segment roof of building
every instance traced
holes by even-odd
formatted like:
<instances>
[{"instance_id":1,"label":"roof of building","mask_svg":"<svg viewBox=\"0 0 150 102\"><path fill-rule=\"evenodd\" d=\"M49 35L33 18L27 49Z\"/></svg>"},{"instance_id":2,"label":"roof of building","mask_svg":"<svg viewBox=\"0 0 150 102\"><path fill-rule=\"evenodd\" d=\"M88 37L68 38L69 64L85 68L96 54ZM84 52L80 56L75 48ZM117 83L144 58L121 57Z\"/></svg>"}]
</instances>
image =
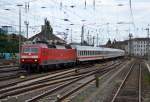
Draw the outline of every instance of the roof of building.
<instances>
[{"instance_id":1,"label":"roof of building","mask_svg":"<svg viewBox=\"0 0 150 102\"><path fill-rule=\"evenodd\" d=\"M138 41L148 41L150 39L148 38L135 38L131 40Z\"/></svg>"},{"instance_id":2,"label":"roof of building","mask_svg":"<svg viewBox=\"0 0 150 102\"><path fill-rule=\"evenodd\" d=\"M40 33L39 33L35 35L30 38L29 37L29 41L53 41L53 42L57 41L57 43L67 43L65 41L58 37L54 34L53 33L53 29L50 24L50 23L46 18L45 20L45 24L40 28L42 28Z\"/></svg>"},{"instance_id":3,"label":"roof of building","mask_svg":"<svg viewBox=\"0 0 150 102\"><path fill-rule=\"evenodd\" d=\"M43 35L46 35L42 32L39 33L35 35L28 39L31 41L32 41L36 38L40 38L42 41L42 39L53 40L57 40L65 42L63 41L65 40L60 39L60 38L53 34L52 35L51 33L49 38L47 38Z\"/></svg>"}]
</instances>

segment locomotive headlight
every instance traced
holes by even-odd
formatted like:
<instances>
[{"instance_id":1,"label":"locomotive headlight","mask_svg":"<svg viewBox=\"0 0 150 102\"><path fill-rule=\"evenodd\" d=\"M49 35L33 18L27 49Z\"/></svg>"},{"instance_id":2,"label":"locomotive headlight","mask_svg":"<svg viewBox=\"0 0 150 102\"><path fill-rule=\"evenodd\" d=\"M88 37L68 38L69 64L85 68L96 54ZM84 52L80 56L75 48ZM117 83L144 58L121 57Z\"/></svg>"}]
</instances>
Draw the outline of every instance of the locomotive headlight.
<instances>
[{"instance_id":1,"label":"locomotive headlight","mask_svg":"<svg viewBox=\"0 0 150 102\"><path fill-rule=\"evenodd\" d=\"M24 62L24 59L21 60Z\"/></svg>"},{"instance_id":2,"label":"locomotive headlight","mask_svg":"<svg viewBox=\"0 0 150 102\"><path fill-rule=\"evenodd\" d=\"M36 59L33 61L37 62L37 59Z\"/></svg>"}]
</instances>

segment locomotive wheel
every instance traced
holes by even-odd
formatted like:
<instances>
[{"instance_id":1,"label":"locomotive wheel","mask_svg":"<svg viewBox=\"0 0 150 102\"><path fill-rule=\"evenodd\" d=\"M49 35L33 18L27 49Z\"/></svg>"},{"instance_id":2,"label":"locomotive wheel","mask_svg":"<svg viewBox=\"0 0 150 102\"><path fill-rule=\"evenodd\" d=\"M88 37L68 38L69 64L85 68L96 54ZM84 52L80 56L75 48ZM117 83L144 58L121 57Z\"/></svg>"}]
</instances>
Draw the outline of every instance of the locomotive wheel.
<instances>
[{"instance_id":1,"label":"locomotive wheel","mask_svg":"<svg viewBox=\"0 0 150 102\"><path fill-rule=\"evenodd\" d=\"M35 69L35 70L37 73L41 73L43 71L41 66L37 65Z\"/></svg>"},{"instance_id":2,"label":"locomotive wheel","mask_svg":"<svg viewBox=\"0 0 150 102\"><path fill-rule=\"evenodd\" d=\"M26 67L27 72L30 73L32 72L31 67L32 66L28 65Z\"/></svg>"}]
</instances>

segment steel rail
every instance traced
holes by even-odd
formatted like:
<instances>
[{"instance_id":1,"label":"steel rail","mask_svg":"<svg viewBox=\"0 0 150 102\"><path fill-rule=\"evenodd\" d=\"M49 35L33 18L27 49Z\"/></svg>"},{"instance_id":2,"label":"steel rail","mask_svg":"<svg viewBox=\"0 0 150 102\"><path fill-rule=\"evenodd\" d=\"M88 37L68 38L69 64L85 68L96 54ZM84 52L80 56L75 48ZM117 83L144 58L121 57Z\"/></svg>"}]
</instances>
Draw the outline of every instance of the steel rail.
<instances>
[{"instance_id":1,"label":"steel rail","mask_svg":"<svg viewBox=\"0 0 150 102\"><path fill-rule=\"evenodd\" d=\"M127 79L132 71L134 67L135 63L130 67L130 68L124 79L119 87L112 100L111 101L111 102L115 102L115 100L117 97L121 89L125 83Z\"/></svg>"},{"instance_id":2,"label":"steel rail","mask_svg":"<svg viewBox=\"0 0 150 102\"><path fill-rule=\"evenodd\" d=\"M142 97L140 96L142 95L141 90L141 72L142 74L141 67L141 63L139 66L139 71L140 69L139 74L139 102L141 102Z\"/></svg>"},{"instance_id":3,"label":"steel rail","mask_svg":"<svg viewBox=\"0 0 150 102\"><path fill-rule=\"evenodd\" d=\"M38 83L37 84L41 82L43 83L44 82L55 80L65 78L67 75L67 77L71 74L72 75L70 76L74 76L80 74L85 74L89 72L91 72L97 70L97 69L92 70L81 73L81 72L76 74L76 73L70 74L72 73L73 72L75 72L75 69L71 69L71 70L64 71L59 73L54 73L54 76L53 74L49 75L47 75L46 74L46 79L45 77L44 80L42 80L43 78L42 77L36 78L32 78L30 82L30 80L21 81L19 84L19 82L10 84L9 86L8 84L8 87L5 88L6 87L0 87L4 89L2 89L1 88L0 93L10 91L15 89L18 88L26 87L30 85L34 84ZM117 63L113 64L110 65L115 65L116 64L117 66ZM37 80L38 79L39 79L41 80ZM22 84L25 83L24 85ZM11 87L9 87L10 86L11 84ZM43 76L44 78L45 76ZM15 86L12 86L13 85Z\"/></svg>"},{"instance_id":4,"label":"steel rail","mask_svg":"<svg viewBox=\"0 0 150 102\"><path fill-rule=\"evenodd\" d=\"M9 68L14 67L18 67L18 65L2 65L4 66L0 66L0 68Z\"/></svg>"},{"instance_id":5,"label":"steel rail","mask_svg":"<svg viewBox=\"0 0 150 102\"><path fill-rule=\"evenodd\" d=\"M12 96L17 95L21 93L26 92L30 90L34 90L42 87L53 86L51 85L59 84L72 80L82 77L81 75L79 76L78 76L67 78L54 81L50 82L37 84L30 86L21 88L7 92L5 92L5 93L0 95L0 99L2 99L8 96Z\"/></svg>"},{"instance_id":6,"label":"steel rail","mask_svg":"<svg viewBox=\"0 0 150 102\"><path fill-rule=\"evenodd\" d=\"M72 94L76 92L80 89L86 86L90 83L96 81L96 80L95 76L94 78L92 78L88 81L84 83L77 87L76 87L65 94L59 98L58 99L56 102L63 102L63 100L64 100ZM101 75L97 77L101 78L105 76L105 75L111 71L113 70L106 71L108 70L103 71L105 72L100 73ZM122 65L124 64L120 64L120 68ZM113 67L112 69L114 69ZM118 67L119 67L119 66L118 65Z\"/></svg>"},{"instance_id":7,"label":"steel rail","mask_svg":"<svg viewBox=\"0 0 150 102\"><path fill-rule=\"evenodd\" d=\"M52 74L48 76L41 77L29 80L19 83L16 84L16 85L8 87L5 88L0 90L0 93L6 92L14 89L23 87L27 85L31 85L36 83L34 82L38 82L42 80L45 80L49 78L53 78L57 76L66 74L67 73L73 72L76 70L74 69L70 69L72 70L68 70L63 72Z\"/></svg>"},{"instance_id":8,"label":"steel rail","mask_svg":"<svg viewBox=\"0 0 150 102\"><path fill-rule=\"evenodd\" d=\"M57 87L51 90L49 90L43 93L31 98L31 99L26 100L25 102L34 102L43 97L58 90L68 86L69 85L70 85L78 81L88 77L97 73L97 71L94 72L88 75L82 77L71 82L65 84ZM110 70L114 68L116 68L116 66L113 66L113 68L110 68ZM95 80L95 78L91 80L90 81L90 82L94 80ZM102 71L102 72L106 71L106 69ZM107 71L109 69L108 67ZM118 66L120 65L119 63ZM112 67L111 65L110 67ZM87 81L87 83L88 83L88 82ZM84 85L83 84L83 86L84 86ZM81 87L82 87L82 86L81 85ZM77 89L78 89L78 88L77 87Z\"/></svg>"}]
</instances>

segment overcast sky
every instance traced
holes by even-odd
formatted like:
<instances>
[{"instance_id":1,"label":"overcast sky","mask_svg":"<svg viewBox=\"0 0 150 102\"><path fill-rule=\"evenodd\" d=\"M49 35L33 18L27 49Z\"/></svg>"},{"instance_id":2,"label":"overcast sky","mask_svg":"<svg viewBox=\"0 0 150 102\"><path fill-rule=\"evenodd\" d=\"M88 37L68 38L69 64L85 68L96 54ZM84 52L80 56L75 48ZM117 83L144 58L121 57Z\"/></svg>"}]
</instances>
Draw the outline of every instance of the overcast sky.
<instances>
[{"instance_id":1,"label":"overcast sky","mask_svg":"<svg viewBox=\"0 0 150 102\"><path fill-rule=\"evenodd\" d=\"M131 34L132 32L134 37L146 37L146 31L144 30L150 22L149 17L150 19L150 1L148 0L132 0L132 6L133 16L132 16L130 11L129 0L95 0L95 7L94 4L94 0L5 0L0 0L0 26L5 25L11 25L15 27L17 31L18 29L18 9L17 4L21 4L25 5L21 8L22 12L22 31L26 32L25 28L24 21L28 20L29 22L29 35L30 37L34 35L39 32L40 32L40 27L44 22L44 18L46 18L51 21L50 22L54 30L55 35L59 32L64 32L68 33L68 42L70 42L71 34L71 28L72 30L72 34L73 42L79 42L81 38L80 39L81 33L81 28L84 24L85 34L85 40L87 37L89 31L89 35L94 36L96 37L98 34L99 42L100 44L104 44L109 38L113 40L113 39L122 40L128 39L128 35L130 31ZM26 14L25 7L26 1L28 5L29 3L29 10ZM65 21L62 19L67 19L70 21ZM63 35L58 35L63 38ZM68 27L69 31L66 30ZM85 1L86 1L86 7L85 5ZM119 23L124 23L122 24L117 24ZM5 10L5 9L9 9L10 10Z\"/></svg>"}]
</instances>

